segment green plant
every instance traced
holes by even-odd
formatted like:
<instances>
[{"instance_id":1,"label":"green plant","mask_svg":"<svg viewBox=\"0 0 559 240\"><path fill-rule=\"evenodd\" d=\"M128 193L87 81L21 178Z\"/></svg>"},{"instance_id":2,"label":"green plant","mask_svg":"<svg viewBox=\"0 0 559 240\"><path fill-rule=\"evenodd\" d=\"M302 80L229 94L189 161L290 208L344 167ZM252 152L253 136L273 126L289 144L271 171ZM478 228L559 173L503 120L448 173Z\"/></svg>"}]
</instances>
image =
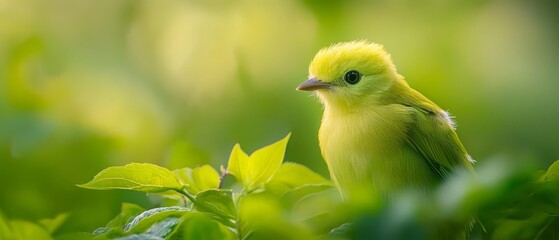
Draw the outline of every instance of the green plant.
<instances>
[{"instance_id":1,"label":"green plant","mask_svg":"<svg viewBox=\"0 0 559 240\"><path fill-rule=\"evenodd\" d=\"M43 240L48 240L52 239L51 235L56 231L67 218L69 214L66 213L60 214L55 217L51 219L41 219L38 223L34 223L29 221L21 220L8 220L0 211L0 239L13 240L22 240L26 239ZM80 233L76 234L79 235Z\"/></svg>"},{"instance_id":2,"label":"green plant","mask_svg":"<svg viewBox=\"0 0 559 240\"><path fill-rule=\"evenodd\" d=\"M129 240L138 239L346 239L438 239L438 233L448 227L463 227L476 216L477 222L469 235L469 239L557 239L559 235L559 160L552 164L547 171L534 171L530 168L514 168L506 161L487 161L477 166L477 176L457 173L441 186L428 198L416 192L403 192L388 203L364 188L362 197L349 202L343 201L331 182L302 165L283 161L289 135L283 139L256 151L249 156L236 144L232 150L227 168L222 167L219 171L209 165L171 170L151 164L135 163L105 169L81 187L100 190L123 189L138 191L160 196L164 200L159 208L145 209L133 203L123 203L119 215L92 233L60 233L59 229L69 214L61 214L52 219L41 220L37 223L20 220L10 220L0 213L0 239L68 240L111 239Z\"/></svg>"},{"instance_id":3,"label":"green plant","mask_svg":"<svg viewBox=\"0 0 559 240\"><path fill-rule=\"evenodd\" d=\"M123 204L121 214L105 226L96 230L93 239L301 239L317 238L340 239L437 239L438 234L446 228L465 226L476 216L475 230L469 230L470 238L503 239L517 238L526 239L544 239L557 237L559 224L556 218L559 208L559 161L551 165L547 172L541 171L534 175L534 171L522 168L511 169L505 161L490 161L477 167L478 176L458 173L436 190L429 199L416 192L404 192L387 203L364 188L363 197L350 202L343 202L330 182L302 165L289 162L282 163L289 135L283 139L256 151L249 156L236 144L232 150L227 168L221 168L220 172L208 165L171 171L155 165L134 163L125 166L108 168L99 173L93 180L80 186L86 188L102 190L115 189L126 189L155 194L172 200L168 206L146 210L134 204Z\"/></svg>"},{"instance_id":4,"label":"green plant","mask_svg":"<svg viewBox=\"0 0 559 240\"><path fill-rule=\"evenodd\" d=\"M121 213L104 227L97 229L94 233L94 239L243 239L264 238L268 236L285 239L298 239L312 236L315 232L307 225L300 223L315 220L328 211L327 207L315 209L323 212L310 211L305 208L298 209L300 204L313 200L313 196L321 196L322 201L338 202L339 198L331 182L302 165L290 162L282 163L289 135L279 141L258 150L248 156L238 144L234 146L226 169L222 167L221 174L209 164L194 168L183 168L172 171L152 164L134 163L125 166L111 167L100 172L89 182L78 186L85 188L101 190L124 189L156 194L173 201L175 205L146 210L136 205L127 203L123 204Z\"/></svg>"}]
</instances>

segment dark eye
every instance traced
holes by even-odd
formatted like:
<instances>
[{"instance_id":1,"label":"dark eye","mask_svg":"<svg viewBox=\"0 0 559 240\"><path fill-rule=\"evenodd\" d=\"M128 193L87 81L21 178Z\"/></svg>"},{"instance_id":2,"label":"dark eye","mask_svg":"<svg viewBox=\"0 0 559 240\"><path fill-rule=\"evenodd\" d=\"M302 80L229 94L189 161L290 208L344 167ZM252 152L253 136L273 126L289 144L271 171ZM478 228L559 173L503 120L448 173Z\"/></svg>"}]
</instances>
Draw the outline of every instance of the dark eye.
<instances>
[{"instance_id":1,"label":"dark eye","mask_svg":"<svg viewBox=\"0 0 559 240\"><path fill-rule=\"evenodd\" d=\"M349 70L351 71L347 71L344 76L344 81L352 85L356 84L360 81L361 77L361 75L358 71L354 70Z\"/></svg>"}]
</instances>

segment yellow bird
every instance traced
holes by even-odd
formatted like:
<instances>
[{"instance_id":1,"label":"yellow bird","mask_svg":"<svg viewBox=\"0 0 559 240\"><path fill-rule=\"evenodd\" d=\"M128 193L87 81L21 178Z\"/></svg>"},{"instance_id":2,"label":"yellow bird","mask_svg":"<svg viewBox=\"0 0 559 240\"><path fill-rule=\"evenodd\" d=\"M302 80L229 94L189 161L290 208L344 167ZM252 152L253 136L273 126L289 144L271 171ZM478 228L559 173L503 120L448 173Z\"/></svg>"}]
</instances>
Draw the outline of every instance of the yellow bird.
<instances>
[{"instance_id":1,"label":"yellow bird","mask_svg":"<svg viewBox=\"0 0 559 240\"><path fill-rule=\"evenodd\" d=\"M409 189L427 192L459 168L473 172L472 160L456 134L451 116L430 100L409 86L402 76L398 74L390 56L381 45L365 41L355 41L335 44L319 51L311 62L309 69L309 79L297 87L298 90L315 91L324 106L324 110L319 136L321 152L328 166L331 177L344 197L351 197L353 190L370 188L388 197L395 192Z\"/></svg>"}]
</instances>

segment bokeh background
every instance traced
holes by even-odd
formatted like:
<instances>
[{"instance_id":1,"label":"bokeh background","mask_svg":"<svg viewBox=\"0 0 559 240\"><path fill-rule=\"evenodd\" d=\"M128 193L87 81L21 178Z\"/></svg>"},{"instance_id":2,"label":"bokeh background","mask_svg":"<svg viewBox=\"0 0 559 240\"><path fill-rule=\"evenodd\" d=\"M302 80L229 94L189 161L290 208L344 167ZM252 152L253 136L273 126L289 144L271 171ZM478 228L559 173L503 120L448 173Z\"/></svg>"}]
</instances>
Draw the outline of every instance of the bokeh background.
<instances>
[{"instance_id":1,"label":"bokeh background","mask_svg":"<svg viewBox=\"0 0 559 240\"><path fill-rule=\"evenodd\" d=\"M124 200L149 207L153 202L141 194L122 191L103 192L80 189L74 185L86 182L103 168L134 162L149 162L172 168L209 163L216 167L225 163L234 144L239 142L247 153L273 142L292 132L285 160L303 163L326 177L327 169L321 158L316 138L321 116L321 105L308 93L293 90L299 83L306 80L308 63L320 48L341 41L366 39L383 44L391 54L400 72L412 86L456 116L459 135L471 154L480 162L495 158L505 159L511 163L530 162L543 169L559 157L559 8L556 1L485 0L467 1L433 0L362 1L276 0L203 1L172 0L160 1L139 0L85 1L63 0L0 0L0 210L9 218L35 220L66 212L72 213L64 227L68 230L90 231L104 224L115 215Z\"/></svg>"}]
</instances>

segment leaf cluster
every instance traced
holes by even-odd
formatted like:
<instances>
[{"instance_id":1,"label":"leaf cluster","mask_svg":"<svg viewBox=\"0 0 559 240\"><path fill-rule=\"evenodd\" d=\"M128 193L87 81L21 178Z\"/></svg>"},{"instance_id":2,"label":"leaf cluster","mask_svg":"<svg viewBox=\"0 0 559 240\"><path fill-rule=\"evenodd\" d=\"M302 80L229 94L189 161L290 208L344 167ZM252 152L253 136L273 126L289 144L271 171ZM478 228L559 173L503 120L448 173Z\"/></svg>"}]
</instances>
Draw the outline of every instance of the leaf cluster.
<instances>
[{"instance_id":1,"label":"leaf cluster","mask_svg":"<svg viewBox=\"0 0 559 240\"><path fill-rule=\"evenodd\" d=\"M488 161L477 166L477 175L457 172L426 197L424 192L404 191L395 194L389 199L378 196L370 189L363 189L362 194L343 201L331 182L304 166L293 162L283 162L289 135L279 141L264 147L249 155L238 144L233 147L227 166L218 170L209 165L171 170L152 164L134 163L123 166L110 167L100 172L89 182L78 186L85 188L100 190L124 189L142 192L165 199L163 206L147 209L131 203L123 203L120 214L105 225L90 233L75 233L57 234L58 230L69 214L62 214L52 219L45 219L35 223L19 220L9 220L0 213L0 239L74 240L87 239L103 240L108 239L131 240L140 239L322 239L559 239L559 161L555 162L545 171L536 172L529 169L512 169L509 163L502 161Z\"/></svg>"},{"instance_id":2,"label":"leaf cluster","mask_svg":"<svg viewBox=\"0 0 559 240\"><path fill-rule=\"evenodd\" d=\"M313 231L303 223L328 212L325 208L310 212L306 209L296 209L313 195L324 195L333 203L340 200L331 182L302 165L283 161L289 135L279 141L264 147L249 155L243 151L238 144L234 146L229 159L227 168L222 167L219 171L209 165L171 170L151 164L141 163L134 163L123 166L110 167L100 172L89 182L78 186L85 188L100 190L125 189L159 195L173 202L172 206L161 207L147 210L130 203L123 204L121 213L105 226L98 229L93 233L93 239L118 239L122 240L139 239L258 239L271 237L286 239L299 239L304 236L312 237Z\"/></svg>"}]
</instances>

